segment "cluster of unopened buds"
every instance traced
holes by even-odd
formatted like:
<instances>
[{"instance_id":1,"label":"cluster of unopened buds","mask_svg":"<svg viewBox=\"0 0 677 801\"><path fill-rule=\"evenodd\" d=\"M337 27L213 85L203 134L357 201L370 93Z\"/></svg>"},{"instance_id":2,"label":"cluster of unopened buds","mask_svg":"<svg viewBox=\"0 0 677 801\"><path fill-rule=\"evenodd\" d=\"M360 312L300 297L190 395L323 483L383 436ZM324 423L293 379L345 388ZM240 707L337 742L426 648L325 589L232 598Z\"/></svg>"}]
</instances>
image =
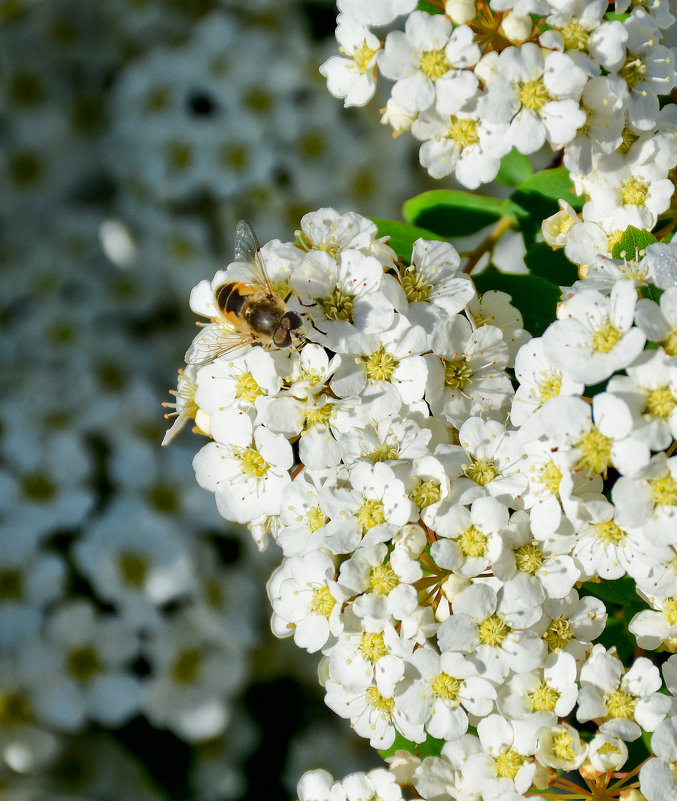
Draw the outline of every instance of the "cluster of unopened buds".
<instances>
[{"instance_id":1,"label":"cluster of unopened buds","mask_svg":"<svg viewBox=\"0 0 677 801\"><path fill-rule=\"evenodd\" d=\"M300 799L399 798L405 785L426 799L518 799L529 790L555 798L576 779L608 797L639 786L649 801L675 798L677 659L658 652L677 648L677 458L670 455L677 424L677 246L658 243L635 255L645 277L639 282L606 258L605 282L579 282L564 292L557 318L540 338L531 338L509 296L497 290L478 295L451 243L418 239L407 262L397 256L369 219L327 208L305 215L294 242L271 241L259 249L248 226L239 226L236 261L192 290L191 308L208 319L194 340L179 378L171 438L188 419L209 440L193 459L198 484L214 493L221 516L247 526L262 549L271 536L284 555L268 584L273 632L322 657L320 672L328 706L379 750L407 741L411 747L390 757L390 773L357 774L335 784L326 773L307 774L299 788ZM609 620L605 604L581 585L622 579L630 583L645 606L628 624L639 649L655 654L622 662L614 647L601 644ZM653 733L653 757L628 769L629 747L647 732ZM417 755L416 744L440 742L434 757ZM660 303L640 295L643 287L663 286Z\"/></svg>"}]
</instances>

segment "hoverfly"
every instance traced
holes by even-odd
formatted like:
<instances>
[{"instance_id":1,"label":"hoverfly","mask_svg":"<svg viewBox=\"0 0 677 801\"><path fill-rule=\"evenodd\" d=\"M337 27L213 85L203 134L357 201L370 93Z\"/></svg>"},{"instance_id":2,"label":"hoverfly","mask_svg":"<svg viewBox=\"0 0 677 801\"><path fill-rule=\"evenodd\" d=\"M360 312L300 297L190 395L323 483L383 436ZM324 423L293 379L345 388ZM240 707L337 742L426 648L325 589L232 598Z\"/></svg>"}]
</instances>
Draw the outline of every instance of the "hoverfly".
<instances>
[{"instance_id":1,"label":"hoverfly","mask_svg":"<svg viewBox=\"0 0 677 801\"><path fill-rule=\"evenodd\" d=\"M242 263L248 272L249 280L233 280L225 282L214 290L214 300L223 318L206 325L194 340L186 355L186 360L189 364L202 365L245 345L261 344L265 347L288 348L298 348L306 342L301 314L287 308L288 295L283 301L276 297L261 256L259 243L251 225L242 219L237 223L235 245L235 261Z\"/></svg>"}]
</instances>

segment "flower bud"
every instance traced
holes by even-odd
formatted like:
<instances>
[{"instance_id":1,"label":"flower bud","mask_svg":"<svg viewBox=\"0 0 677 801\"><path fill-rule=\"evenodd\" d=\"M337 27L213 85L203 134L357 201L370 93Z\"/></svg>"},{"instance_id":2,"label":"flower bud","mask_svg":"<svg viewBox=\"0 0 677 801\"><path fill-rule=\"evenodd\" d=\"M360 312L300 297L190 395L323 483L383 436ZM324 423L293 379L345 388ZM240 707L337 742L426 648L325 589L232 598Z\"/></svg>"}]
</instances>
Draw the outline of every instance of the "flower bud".
<instances>
[{"instance_id":1,"label":"flower bud","mask_svg":"<svg viewBox=\"0 0 677 801\"><path fill-rule=\"evenodd\" d=\"M475 0L448 0L445 4L445 14L457 25L466 24L473 20L475 16Z\"/></svg>"},{"instance_id":2,"label":"flower bud","mask_svg":"<svg viewBox=\"0 0 677 801\"><path fill-rule=\"evenodd\" d=\"M523 16L516 14L513 10L502 20L502 30L507 39L513 44L518 46L524 43L530 38L532 31L532 19L528 16Z\"/></svg>"}]
</instances>

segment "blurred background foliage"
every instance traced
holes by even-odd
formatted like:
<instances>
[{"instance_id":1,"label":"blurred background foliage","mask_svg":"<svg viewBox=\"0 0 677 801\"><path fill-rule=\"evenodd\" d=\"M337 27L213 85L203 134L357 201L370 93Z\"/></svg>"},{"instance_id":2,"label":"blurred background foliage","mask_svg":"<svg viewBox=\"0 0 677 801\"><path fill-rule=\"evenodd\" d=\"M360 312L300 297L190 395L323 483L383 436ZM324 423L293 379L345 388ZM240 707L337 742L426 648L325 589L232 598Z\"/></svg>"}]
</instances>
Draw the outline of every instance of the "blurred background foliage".
<instances>
[{"instance_id":1,"label":"blurred background foliage","mask_svg":"<svg viewBox=\"0 0 677 801\"><path fill-rule=\"evenodd\" d=\"M192 286L231 260L234 225L243 216L254 225L262 242L274 237L291 240L304 212L326 205L396 219L404 199L426 188L411 141L391 141L374 111L346 110L327 91L316 67L336 50L334 4L293 0L0 0L0 362L4 389L0 401L0 800L103 801L173 799L205 801L251 797L292 798L301 772L320 765L339 775L373 766L375 757L323 706L314 658L271 636L265 582L277 560L274 554L259 554L246 533L228 527L194 479L190 460L200 444L187 430L167 450L159 447L166 426L160 404L174 381L194 324L187 297Z\"/></svg>"}]
</instances>

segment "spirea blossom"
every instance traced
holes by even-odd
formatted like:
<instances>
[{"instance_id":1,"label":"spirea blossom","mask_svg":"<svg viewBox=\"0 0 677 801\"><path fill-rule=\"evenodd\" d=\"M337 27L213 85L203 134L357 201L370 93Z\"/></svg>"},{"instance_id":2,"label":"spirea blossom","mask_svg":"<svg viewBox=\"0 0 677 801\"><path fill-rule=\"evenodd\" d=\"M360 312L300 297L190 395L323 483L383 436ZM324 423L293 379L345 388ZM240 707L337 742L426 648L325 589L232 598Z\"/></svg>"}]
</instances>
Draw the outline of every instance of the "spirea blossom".
<instances>
[{"instance_id":1,"label":"spirea blossom","mask_svg":"<svg viewBox=\"0 0 677 801\"><path fill-rule=\"evenodd\" d=\"M529 339L507 294L477 295L451 244L417 238L409 260L397 259L371 223L358 215L324 209L304 216L295 242L276 244L276 265L295 289L288 300L304 319L303 342L295 349L247 343L201 367L194 375L196 416L209 439L193 461L199 484L214 493L221 516L248 525L261 548L263 532L280 546L284 557L268 583L273 632L322 657L320 675L328 706L376 749L390 748L399 736L418 744L434 737L444 742L439 756L396 760L397 768L427 798L518 799L531 788L558 786L554 770L620 771L628 755L627 745L646 732L666 730L672 709L657 667L644 655L626 663L599 642L611 610L587 588L621 579L647 608L635 615L629 628L641 648L674 647L677 585L673 554L677 461L664 450L672 442L676 397L672 343L672 288L656 302L637 295L653 276L631 281L618 265L564 290L557 317L538 339ZM349 797L354 782L335 783L319 772L303 779L298 796ZM217 317L218 280L201 283L199 307ZM644 773L649 782L664 781L659 753ZM590 742L581 738L575 722L596 727Z\"/></svg>"}]
</instances>

